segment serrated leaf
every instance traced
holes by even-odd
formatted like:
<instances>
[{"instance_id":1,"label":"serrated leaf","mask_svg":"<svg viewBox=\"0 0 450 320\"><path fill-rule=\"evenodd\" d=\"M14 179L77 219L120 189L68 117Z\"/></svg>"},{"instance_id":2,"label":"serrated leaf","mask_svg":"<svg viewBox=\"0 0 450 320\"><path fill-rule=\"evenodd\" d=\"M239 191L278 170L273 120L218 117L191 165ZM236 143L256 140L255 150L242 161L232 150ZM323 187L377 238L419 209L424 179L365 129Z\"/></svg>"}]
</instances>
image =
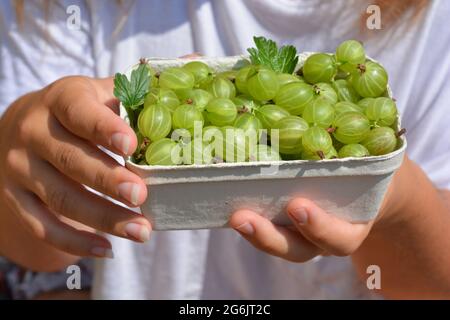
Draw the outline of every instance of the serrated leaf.
<instances>
[{"instance_id":1,"label":"serrated leaf","mask_svg":"<svg viewBox=\"0 0 450 320\"><path fill-rule=\"evenodd\" d=\"M116 73L114 80L114 94L123 104L127 108L134 110L144 103L145 97L149 90L149 85L150 81L147 64L140 64L139 67L131 72L130 81L124 74Z\"/></svg>"},{"instance_id":2,"label":"serrated leaf","mask_svg":"<svg viewBox=\"0 0 450 320\"><path fill-rule=\"evenodd\" d=\"M254 37L254 40L256 48L251 48L247 49L250 55L250 59L253 64L258 65L263 65L268 67L277 72L286 73L293 73L294 69L298 62L297 51L295 47L291 45L282 47L278 49L277 44L273 40L267 39L263 37Z\"/></svg>"},{"instance_id":3,"label":"serrated leaf","mask_svg":"<svg viewBox=\"0 0 450 320\"><path fill-rule=\"evenodd\" d=\"M278 66L281 71L281 72L288 73L293 73L298 61L297 51L295 47L291 45L287 46L283 46L279 51L278 58Z\"/></svg>"}]
</instances>

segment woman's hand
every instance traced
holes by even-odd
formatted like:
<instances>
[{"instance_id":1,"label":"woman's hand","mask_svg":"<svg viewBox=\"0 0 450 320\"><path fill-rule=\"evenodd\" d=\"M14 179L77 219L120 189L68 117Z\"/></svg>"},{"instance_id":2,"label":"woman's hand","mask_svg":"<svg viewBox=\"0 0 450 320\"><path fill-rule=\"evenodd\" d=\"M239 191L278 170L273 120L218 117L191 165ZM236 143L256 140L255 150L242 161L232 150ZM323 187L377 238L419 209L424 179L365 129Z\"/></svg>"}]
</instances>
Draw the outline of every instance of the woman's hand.
<instances>
[{"instance_id":1,"label":"woman's hand","mask_svg":"<svg viewBox=\"0 0 450 320\"><path fill-rule=\"evenodd\" d=\"M377 216L377 220L364 223L350 223L326 212L310 200L303 198L293 199L287 206L286 211L294 226L286 227L276 226L266 218L248 210L239 211L233 214L229 224L234 228L256 247L270 254L295 262L305 262L319 255L326 255L347 256L353 254L361 245L374 227L383 225L391 214L389 212L397 211L400 202L394 190L398 189L399 175L404 170L400 169L395 176L386 195L381 211Z\"/></svg>"},{"instance_id":2,"label":"woman's hand","mask_svg":"<svg viewBox=\"0 0 450 320\"><path fill-rule=\"evenodd\" d=\"M151 228L149 221L142 216L109 201L88 191L83 184L130 206L139 206L147 196L146 186L140 178L119 164L96 146L100 145L120 155L130 155L136 148L137 140L133 130L123 122L117 114L117 102L112 95L113 89L112 79L95 79L84 77L68 77L57 81L42 90L28 94L15 102L0 120L0 136L3 141L0 146L0 235L0 252L14 260L23 260L29 245L15 243L15 234L21 240L41 242L76 256L112 257L111 244L103 237L93 232L100 231L141 242L148 240ZM15 253L9 246L14 246L23 253ZM29 233L26 237L19 234L25 231Z\"/></svg>"}]
</instances>

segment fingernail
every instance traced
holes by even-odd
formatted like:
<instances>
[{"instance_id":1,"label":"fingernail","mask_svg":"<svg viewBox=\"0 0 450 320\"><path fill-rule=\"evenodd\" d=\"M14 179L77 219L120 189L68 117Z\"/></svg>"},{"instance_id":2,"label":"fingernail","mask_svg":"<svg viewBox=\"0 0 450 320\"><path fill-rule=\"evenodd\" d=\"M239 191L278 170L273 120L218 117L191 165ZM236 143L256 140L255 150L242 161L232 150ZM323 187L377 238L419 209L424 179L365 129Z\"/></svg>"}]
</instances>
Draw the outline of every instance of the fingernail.
<instances>
[{"instance_id":1,"label":"fingernail","mask_svg":"<svg viewBox=\"0 0 450 320\"><path fill-rule=\"evenodd\" d=\"M137 184L129 182L125 182L118 185L118 192L120 196L134 205L137 206L141 187Z\"/></svg>"},{"instance_id":2,"label":"fingernail","mask_svg":"<svg viewBox=\"0 0 450 320\"><path fill-rule=\"evenodd\" d=\"M150 238L150 231L147 226L135 223L128 223L125 227L125 231L127 235L138 240L142 242L147 242Z\"/></svg>"},{"instance_id":3,"label":"fingernail","mask_svg":"<svg viewBox=\"0 0 450 320\"><path fill-rule=\"evenodd\" d=\"M308 214L307 210L303 207L299 207L294 209L293 208L290 213L294 220L299 224L303 225L307 223L308 218Z\"/></svg>"},{"instance_id":4,"label":"fingernail","mask_svg":"<svg viewBox=\"0 0 450 320\"><path fill-rule=\"evenodd\" d=\"M246 235L252 235L254 233L254 229L252 225L248 222L242 224L236 228L235 229L240 232Z\"/></svg>"},{"instance_id":5,"label":"fingernail","mask_svg":"<svg viewBox=\"0 0 450 320\"><path fill-rule=\"evenodd\" d=\"M128 135L121 133L114 133L111 138L111 142L114 147L122 152L122 154L127 155L128 155L130 144L130 139Z\"/></svg>"},{"instance_id":6,"label":"fingernail","mask_svg":"<svg viewBox=\"0 0 450 320\"><path fill-rule=\"evenodd\" d=\"M92 254L97 257L104 258L108 258L112 259L114 258L114 254L112 250L113 249L102 247L93 247L91 250L91 254Z\"/></svg>"}]
</instances>

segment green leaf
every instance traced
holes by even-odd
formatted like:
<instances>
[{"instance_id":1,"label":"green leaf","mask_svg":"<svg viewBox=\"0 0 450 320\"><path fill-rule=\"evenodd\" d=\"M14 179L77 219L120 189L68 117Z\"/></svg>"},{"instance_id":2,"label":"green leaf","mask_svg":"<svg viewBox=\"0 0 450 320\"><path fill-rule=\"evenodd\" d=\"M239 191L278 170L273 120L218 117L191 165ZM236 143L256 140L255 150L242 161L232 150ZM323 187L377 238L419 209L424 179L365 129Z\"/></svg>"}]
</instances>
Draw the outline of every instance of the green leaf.
<instances>
[{"instance_id":1,"label":"green leaf","mask_svg":"<svg viewBox=\"0 0 450 320\"><path fill-rule=\"evenodd\" d=\"M295 47L291 45L285 46L278 49L277 44L273 40L267 39L263 37L254 37L256 48L249 48L248 51L250 55L250 59L253 64L258 65L263 65L268 67L277 72L284 73L293 73L296 66L298 62L297 51Z\"/></svg>"},{"instance_id":2,"label":"green leaf","mask_svg":"<svg viewBox=\"0 0 450 320\"><path fill-rule=\"evenodd\" d=\"M254 37L254 41L257 49L253 48L247 49L250 54L252 63L255 64L260 64L270 66L270 65L274 57L277 55L278 51L276 43L272 40L261 37Z\"/></svg>"},{"instance_id":3,"label":"green leaf","mask_svg":"<svg viewBox=\"0 0 450 320\"><path fill-rule=\"evenodd\" d=\"M150 79L147 64L140 64L138 68L132 71L131 74L130 81L124 74L116 73L114 80L114 95L121 101L124 106L128 109L134 110L144 103L145 97L149 90Z\"/></svg>"}]
</instances>

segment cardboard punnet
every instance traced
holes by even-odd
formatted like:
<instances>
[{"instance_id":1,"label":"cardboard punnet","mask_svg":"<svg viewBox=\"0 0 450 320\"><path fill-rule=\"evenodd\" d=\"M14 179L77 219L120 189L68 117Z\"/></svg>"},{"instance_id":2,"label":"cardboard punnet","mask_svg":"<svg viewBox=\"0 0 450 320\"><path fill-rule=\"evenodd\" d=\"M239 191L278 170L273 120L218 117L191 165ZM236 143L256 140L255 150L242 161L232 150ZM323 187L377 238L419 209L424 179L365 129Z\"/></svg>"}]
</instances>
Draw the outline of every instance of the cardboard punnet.
<instances>
[{"instance_id":1,"label":"cardboard punnet","mask_svg":"<svg viewBox=\"0 0 450 320\"><path fill-rule=\"evenodd\" d=\"M141 207L142 213L150 219L155 230L194 229L226 227L231 214L238 209L246 208L256 211L280 225L286 225L291 223L285 212L286 205L293 197L300 196L305 197L315 202L329 213L352 222L362 222L374 219L378 212L389 184L396 169L401 165L406 147L406 140L402 136L399 149L389 154L375 157L335 159L316 161L297 160L291 161L267 162L226 163L207 165L158 166L144 166L135 164L126 158L126 167L144 179L148 189L148 197ZM245 56L197 59L208 64L214 71L226 71L244 64ZM149 63L158 72L166 68L186 64L186 59L151 59ZM299 68L311 53L301 53L299 57ZM121 117L128 121L125 108L121 104L120 111ZM128 70L127 77L131 72L134 66Z\"/></svg>"}]
</instances>

